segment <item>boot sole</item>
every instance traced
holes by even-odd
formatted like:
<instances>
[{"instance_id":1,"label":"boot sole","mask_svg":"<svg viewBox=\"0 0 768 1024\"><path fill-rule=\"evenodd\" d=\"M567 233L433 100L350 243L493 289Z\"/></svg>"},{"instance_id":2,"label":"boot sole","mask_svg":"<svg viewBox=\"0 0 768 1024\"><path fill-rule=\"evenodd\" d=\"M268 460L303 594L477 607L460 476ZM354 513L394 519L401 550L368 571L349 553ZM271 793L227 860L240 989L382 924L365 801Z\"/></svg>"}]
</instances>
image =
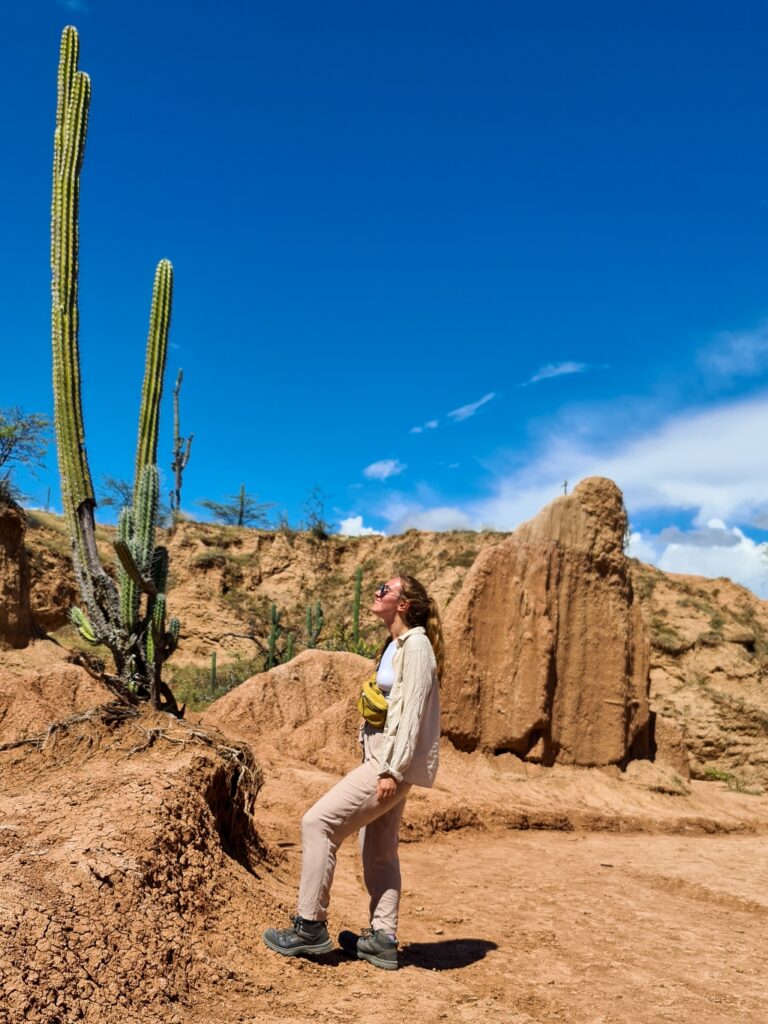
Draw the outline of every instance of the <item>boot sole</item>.
<instances>
[{"instance_id":1,"label":"boot sole","mask_svg":"<svg viewBox=\"0 0 768 1024\"><path fill-rule=\"evenodd\" d=\"M330 938L323 943L319 944L307 944L290 948L282 947L263 936L263 940L266 946L273 951L282 955L287 956L307 955L311 956L316 955L321 955L333 951L333 942Z\"/></svg>"}]
</instances>

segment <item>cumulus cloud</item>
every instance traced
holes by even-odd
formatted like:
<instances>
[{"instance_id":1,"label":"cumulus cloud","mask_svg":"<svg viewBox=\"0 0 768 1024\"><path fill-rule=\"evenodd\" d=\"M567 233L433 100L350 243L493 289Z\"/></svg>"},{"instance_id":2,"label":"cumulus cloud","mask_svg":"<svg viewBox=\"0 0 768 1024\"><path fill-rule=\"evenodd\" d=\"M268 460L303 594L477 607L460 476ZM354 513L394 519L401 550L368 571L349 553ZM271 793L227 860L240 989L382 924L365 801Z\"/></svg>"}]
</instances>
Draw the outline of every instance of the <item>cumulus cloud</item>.
<instances>
[{"instance_id":1,"label":"cumulus cloud","mask_svg":"<svg viewBox=\"0 0 768 1024\"><path fill-rule=\"evenodd\" d=\"M762 597L768 597L768 568L765 545L757 543L737 527L729 527L719 519L711 519L704 528L688 531L666 529L655 535L633 533L627 550L631 556L656 565L665 572L701 575L711 577L725 576L746 586Z\"/></svg>"},{"instance_id":2,"label":"cumulus cloud","mask_svg":"<svg viewBox=\"0 0 768 1024\"><path fill-rule=\"evenodd\" d=\"M419 434L423 432L423 428L420 426L417 426L410 428L410 433L415 434Z\"/></svg>"},{"instance_id":3,"label":"cumulus cloud","mask_svg":"<svg viewBox=\"0 0 768 1024\"><path fill-rule=\"evenodd\" d=\"M450 412L446 415L458 422L462 421L474 415L480 407L489 402L495 397L495 393L492 392L485 395L476 402L465 405Z\"/></svg>"},{"instance_id":4,"label":"cumulus cloud","mask_svg":"<svg viewBox=\"0 0 768 1024\"><path fill-rule=\"evenodd\" d=\"M672 509L690 512L699 527L713 518L747 524L768 511L768 495L765 484L768 474L768 446L755 444L757 438L768 436L768 394L754 398L679 414L617 445L601 439L611 436L610 418L584 440L575 430L554 430L527 464L515 472L498 475L489 495L467 507L474 520L493 523L499 529L512 529L561 492L563 480L577 481L585 476L602 475L615 480L624 493L627 506L633 514L644 511Z\"/></svg>"},{"instance_id":5,"label":"cumulus cloud","mask_svg":"<svg viewBox=\"0 0 768 1024\"><path fill-rule=\"evenodd\" d=\"M749 331L737 332L725 332L717 336L713 343L702 350L698 358L699 365L706 371L727 381L737 377L756 376L768 368L768 321Z\"/></svg>"},{"instance_id":6,"label":"cumulus cloud","mask_svg":"<svg viewBox=\"0 0 768 1024\"><path fill-rule=\"evenodd\" d=\"M368 479L374 479L383 481L393 476L398 475L408 467L396 459L384 459L373 463L363 469L363 475Z\"/></svg>"},{"instance_id":7,"label":"cumulus cloud","mask_svg":"<svg viewBox=\"0 0 768 1024\"><path fill-rule=\"evenodd\" d=\"M576 374L584 372L588 369L587 364L573 361L566 361L561 363L551 364L547 364L541 367L523 386L525 386L545 380L564 375Z\"/></svg>"},{"instance_id":8,"label":"cumulus cloud","mask_svg":"<svg viewBox=\"0 0 768 1024\"><path fill-rule=\"evenodd\" d=\"M436 429L439 424L439 420L433 419L434 420L427 421L424 425L426 429Z\"/></svg>"},{"instance_id":9,"label":"cumulus cloud","mask_svg":"<svg viewBox=\"0 0 768 1024\"><path fill-rule=\"evenodd\" d=\"M472 521L469 514L456 507L448 506L440 506L429 508L416 504L401 507L392 524L395 533L410 529L416 529L435 532L460 529L473 529Z\"/></svg>"},{"instance_id":10,"label":"cumulus cloud","mask_svg":"<svg viewBox=\"0 0 768 1024\"><path fill-rule=\"evenodd\" d=\"M383 532L364 525L362 515L354 515L340 521L340 535L353 537L360 536L383 535Z\"/></svg>"}]
</instances>

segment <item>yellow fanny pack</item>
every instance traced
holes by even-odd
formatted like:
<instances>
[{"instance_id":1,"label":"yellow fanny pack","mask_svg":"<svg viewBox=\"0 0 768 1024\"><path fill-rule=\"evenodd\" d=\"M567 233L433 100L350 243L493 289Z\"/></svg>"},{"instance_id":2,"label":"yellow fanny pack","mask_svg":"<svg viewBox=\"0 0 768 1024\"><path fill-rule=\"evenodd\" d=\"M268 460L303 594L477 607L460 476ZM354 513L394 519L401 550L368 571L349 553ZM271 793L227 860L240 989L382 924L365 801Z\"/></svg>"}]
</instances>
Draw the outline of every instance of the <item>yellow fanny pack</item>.
<instances>
[{"instance_id":1,"label":"yellow fanny pack","mask_svg":"<svg viewBox=\"0 0 768 1024\"><path fill-rule=\"evenodd\" d=\"M357 703L357 709L366 722L375 728L382 729L386 721L388 705L387 699L377 684L375 673L363 683Z\"/></svg>"}]
</instances>

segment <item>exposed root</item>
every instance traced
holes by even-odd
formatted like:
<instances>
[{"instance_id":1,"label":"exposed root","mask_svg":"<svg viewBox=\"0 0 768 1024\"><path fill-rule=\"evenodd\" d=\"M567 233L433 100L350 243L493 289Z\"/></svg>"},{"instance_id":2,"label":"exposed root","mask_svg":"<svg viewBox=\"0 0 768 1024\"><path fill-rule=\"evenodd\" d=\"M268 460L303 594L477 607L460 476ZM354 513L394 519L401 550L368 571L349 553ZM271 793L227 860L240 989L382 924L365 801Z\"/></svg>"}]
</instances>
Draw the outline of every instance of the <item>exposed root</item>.
<instances>
[{"instance_id":1,"label":"exposed root","mask_svg":"<svg viewBox=\"0 0 768 1024\"><path fill-rule=\"evenodd\" d=\"M26 745L31 745L42 751L51 739L59 734L65 733L74 726L86 722L97 722L111 728L126 721L138 717L138 710L116 701L111 703L94 707L85 712L71 716L61 721L52 723L45 732L35 736L12 741L0 745L0 752Z\"/></svg>"}]
</instances>

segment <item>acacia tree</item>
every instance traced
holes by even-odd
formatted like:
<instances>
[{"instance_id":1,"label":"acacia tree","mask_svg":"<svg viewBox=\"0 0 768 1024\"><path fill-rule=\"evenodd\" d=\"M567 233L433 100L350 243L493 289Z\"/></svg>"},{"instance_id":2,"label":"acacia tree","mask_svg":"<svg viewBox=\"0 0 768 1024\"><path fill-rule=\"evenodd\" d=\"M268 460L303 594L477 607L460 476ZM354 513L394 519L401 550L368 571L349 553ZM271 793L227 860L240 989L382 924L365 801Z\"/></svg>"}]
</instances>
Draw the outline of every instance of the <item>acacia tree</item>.
<instances>
[{"instance_id":1,"label":"acacia tree","mask_svg":"<svg viewBox=\"0 0 768 1024\"><path fill-rule=\"evenodd\" d=\"M49 441L50 418L44 415L35 413L26 413L18 406L0 408L0 497L12 498L17 492L11 481L13 466L18 465L33 469L42 468Z\"/></svg>"},{"instance_id":2,"label":"acacia tree","mask_svg":"<svg viewBox=\"0 0 768 1024\"><path fill-rule=\"evenodd\" d=\"M230 496L227 502L218 502L208 499L202 500L197 503L211 512L215 520L223 524L250 527L269 526L267 511L273 507L273 503L259 503L254 495L248 494L243 483L238 494Z\"/></svg>"}]
</instances>

